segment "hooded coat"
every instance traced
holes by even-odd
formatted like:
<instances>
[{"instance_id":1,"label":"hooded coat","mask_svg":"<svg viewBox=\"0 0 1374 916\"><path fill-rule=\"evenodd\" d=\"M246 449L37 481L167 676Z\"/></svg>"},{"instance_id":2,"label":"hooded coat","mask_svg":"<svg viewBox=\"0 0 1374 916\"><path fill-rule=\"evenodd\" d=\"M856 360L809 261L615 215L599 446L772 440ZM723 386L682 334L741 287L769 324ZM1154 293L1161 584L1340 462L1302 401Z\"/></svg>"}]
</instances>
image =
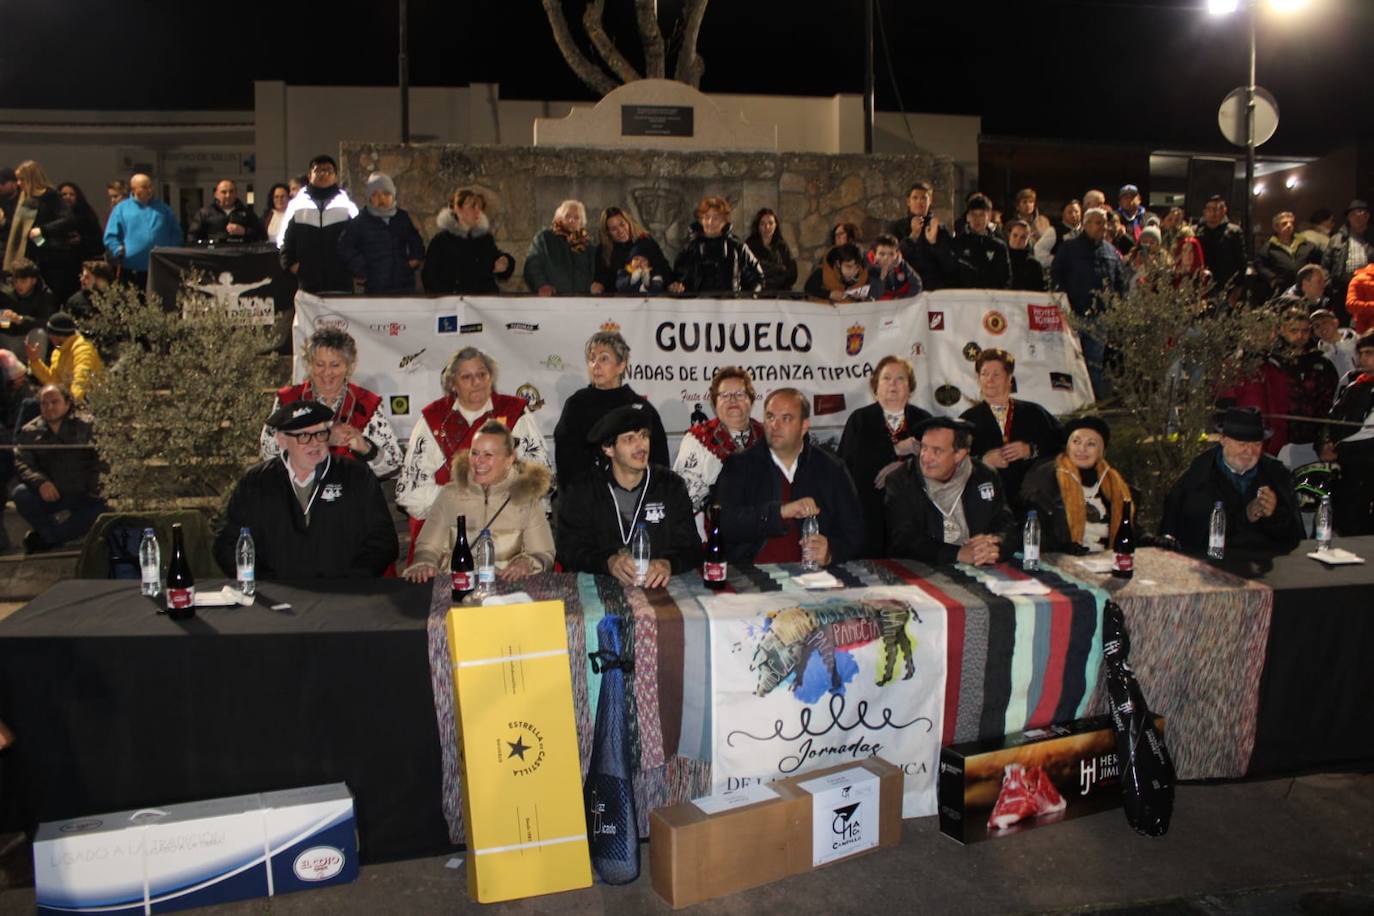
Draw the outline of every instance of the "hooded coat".
<instances>
[{"instance_id":1,"label":"hooded coat","mask_svg":"<svg viewBox=\"0 0 1374 916\"><path fill-rule=\"evenodd\" d=\"M479 223L471 227L463 227L451 209L446 207L438 213L436 220L439 230L431 240L426 254L421 277L425 291L432 294L496 294L500 292L497 282L509 279L514 270L515 258L508 253L499 249L492 234L489 220L483 212ZM494 269L496 261L502 257L507 259L504 269L498 272Z\"/></svg>"}]
</instances>

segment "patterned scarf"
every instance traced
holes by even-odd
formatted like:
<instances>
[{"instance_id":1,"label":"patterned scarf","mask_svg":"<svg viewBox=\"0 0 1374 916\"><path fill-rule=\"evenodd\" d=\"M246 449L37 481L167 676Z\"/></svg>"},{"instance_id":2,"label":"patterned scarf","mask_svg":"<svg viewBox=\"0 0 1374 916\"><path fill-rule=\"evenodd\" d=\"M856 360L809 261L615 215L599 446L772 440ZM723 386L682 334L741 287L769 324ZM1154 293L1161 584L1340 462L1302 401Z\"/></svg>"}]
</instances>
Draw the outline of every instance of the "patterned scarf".
<instances>
[{"instance_id":1,"label":"patterned scarf","mask_svg":"<svg viewBox=\"0 0 1374 916\"><path fill-rule=\"evenodd\" d=\"M565 240L573 251L579 253L585 250L591 240L585 228L580 228L575 232L571 232L559 220L554 220L551 225L554 232Z\"/></svg>"},{"instance_id":2,"label":"patterned scarf","mask_svg":"<svg viewBox=\"0 0 1374 916\"><path fill-rule=\"evenodd\" d=\"M1086 507L1079 470L1065 454L1061 453L1056 459L1057 477L1064 506L1070 537L1074 543L1081 543L1086 525ZM1095 468L1098 478L1102 483L1099 491L1106 499L1110 508L1110 531L1108 544L1113 543L1123 515L1124 501L1130 498L1129 488L1120 474L1103 460L1099 460ZM1135 512L1132 506L1132 518Z\"/></svg>"}]
</instances>

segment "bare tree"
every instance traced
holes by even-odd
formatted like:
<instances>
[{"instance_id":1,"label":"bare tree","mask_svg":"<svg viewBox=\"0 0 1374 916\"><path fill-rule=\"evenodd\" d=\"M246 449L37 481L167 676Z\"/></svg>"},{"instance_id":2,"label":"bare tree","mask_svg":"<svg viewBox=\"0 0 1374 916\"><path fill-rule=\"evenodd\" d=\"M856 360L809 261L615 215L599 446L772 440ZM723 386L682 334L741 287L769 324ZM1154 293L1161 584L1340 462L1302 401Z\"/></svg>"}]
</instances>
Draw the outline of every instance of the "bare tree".
<instances>
[{"instance_id":1,"label":"bare tree","mask_svg":"<svg viewBox=\"0 0 1374 916\"><path fill-rule=\"evenodd\" d=\"M681 15L675 25L672 42L665 40L657 15L657 0L634 0L635 19L640 43L644 56L644 73L640 73L619 49L604 25L605 0L587 0L582 17L582 26L595 57L591 55L579 44L570 27L564 12L564 0L541 0L560 52L574 73L594 92L605 95L620 85L644 78L664 78L667 74L667 61L670 44L677 46L673 78L698 88L706 65L697 52L697 43L708 0L684 0Z\"/></svg>"}]
</instances>

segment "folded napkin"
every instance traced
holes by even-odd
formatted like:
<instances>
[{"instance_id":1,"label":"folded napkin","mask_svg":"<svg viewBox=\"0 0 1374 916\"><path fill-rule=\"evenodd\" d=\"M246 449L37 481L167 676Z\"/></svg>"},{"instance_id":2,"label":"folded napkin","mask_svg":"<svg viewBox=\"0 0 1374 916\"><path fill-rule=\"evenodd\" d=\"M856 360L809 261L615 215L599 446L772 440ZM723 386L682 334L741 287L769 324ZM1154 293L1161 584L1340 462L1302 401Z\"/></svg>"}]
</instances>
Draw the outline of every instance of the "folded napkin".
<instances>
[{"instance_id":1,"label":"folded napkin","mask_svg":"<svg viewBox=\"0 0 1374 916\"><path fill-rule=\"evenodd\" d=\"M1083 568L1090 572L1097 573L1110 573L1114 567L1114 554L1099 554L1099 555L1079 557L1077 561Z\"/></svg>"},{"instance_id":2,"label":"folded napkin","mask_svg":"<svg viewBox=\"0 0 1374 916\"><path fill-rule=\"evenodd\" d=\"M512 593L489 596L482 600L482 606L508 605L513 604L531 603L533 600L531 596L522 591Z\"/></svg>"},{"instance_id":3,"label":"folded napkin","mask_svg":"<svg viewBox=\"0 0 1374 916\"><path fill-rule=\"evenodd\" d=\"M1320 550L1307 553L1307 556L1327 565L1344 565L1365 563L1364 559L1349 551L1339 548L1331 548L1324 551Z\"/></svg>"},{"instance_id":4,"label":"folded napkin","mask_svg":"<svg viewBox=\"0 0 1374 916\"><path fill-rule=\"evenodd\" d=\"M984 583L985 587L994 594L1001 596L1044 595L1050 594L1051 589L1038 580L1032 579L1024 580L995 580Z\"/></svg>"},{"instance_id":5,"label":"folded napkin","mask_svg":"<svg viewBox=\"0 0 1374 916\"><path fill-rule=\"evenodd\" d=\"M225 585L218 591L209 592L203 591L197 591L194 600L194 607L214 607L247 606L252 605L255 599L250 596L246 596L238 589L230 585Z\"/></svg>"},{"instance_id":6,"label":"folded napkin","mask_svg":"<svg viewBox=\"0 0 1374 916\"><path fill-rule=\"evenodd\" d=\"M792 577L792 581L806 589L820 589L839 588L843 587L843 583L833 575L822 570Z\"/></svg>"}]
</instances>

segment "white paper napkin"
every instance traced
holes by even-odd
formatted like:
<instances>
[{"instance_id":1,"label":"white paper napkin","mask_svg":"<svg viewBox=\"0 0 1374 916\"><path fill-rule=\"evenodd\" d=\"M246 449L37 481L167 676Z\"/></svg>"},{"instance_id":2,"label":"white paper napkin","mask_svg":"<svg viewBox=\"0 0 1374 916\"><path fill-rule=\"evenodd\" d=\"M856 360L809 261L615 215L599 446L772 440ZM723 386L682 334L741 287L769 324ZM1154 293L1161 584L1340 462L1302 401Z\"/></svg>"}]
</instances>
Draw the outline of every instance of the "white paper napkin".
<instances>
[{"instance_id":1,"label":"white paper napkin","mask_svg":"<svg viewBox=\"0 0 1374 916\"><path fill-rule=\"evenodd\" d=\"M1025 596L1050 594L1051 589L1041 582L1033 579L1025 580L995 580L984 583L986 588L993 593L1000 596Z\"/></svg>"},{"instance_id":2,"label":"white paper napkin","mask_svg":"<svg viewBox=\"0 0 1374 916\"><path fill-rule=\"evenodd\" d=\"M1331 548L1324 551L1320 550L1307 553L1306 556L1328 565L1339 565L1360 564L1366 561L1352 552L1339 548Z\"/></svg>"},{"instance_id":3,"label":"white paper napkin","mask_svg":"<svg viewBox=\"0 0 1374 916\"><path fill-rule=\"evenodd\" d=\"M843 587L843 583L833 575L822 570L792 577L792 581L807 589L818 589L839 588Z\"/></svg>"}]
</instances>

